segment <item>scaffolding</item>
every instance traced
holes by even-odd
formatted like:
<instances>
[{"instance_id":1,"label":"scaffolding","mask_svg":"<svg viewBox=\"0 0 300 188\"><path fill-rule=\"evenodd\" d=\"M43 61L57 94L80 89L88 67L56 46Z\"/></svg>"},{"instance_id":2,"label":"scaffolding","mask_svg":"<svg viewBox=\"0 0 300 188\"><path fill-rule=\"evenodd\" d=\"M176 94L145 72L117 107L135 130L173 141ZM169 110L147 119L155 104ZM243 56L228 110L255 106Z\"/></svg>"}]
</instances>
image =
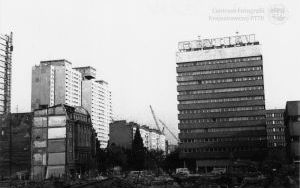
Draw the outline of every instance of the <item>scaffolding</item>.
<instances>
[{"instance_id":1,"label":"scaffolding","mask_svg":"<svg viewBox=\"0 0 300 188\"><path fill-rule=\"evenodd\" d=\"M0 34L0 114L5 114L10 113L11 109L11 72L12 60L13 42L12 37L13 39L13 35L11 32L10 35L4 35Z\"/></svg>"}]
</instances>

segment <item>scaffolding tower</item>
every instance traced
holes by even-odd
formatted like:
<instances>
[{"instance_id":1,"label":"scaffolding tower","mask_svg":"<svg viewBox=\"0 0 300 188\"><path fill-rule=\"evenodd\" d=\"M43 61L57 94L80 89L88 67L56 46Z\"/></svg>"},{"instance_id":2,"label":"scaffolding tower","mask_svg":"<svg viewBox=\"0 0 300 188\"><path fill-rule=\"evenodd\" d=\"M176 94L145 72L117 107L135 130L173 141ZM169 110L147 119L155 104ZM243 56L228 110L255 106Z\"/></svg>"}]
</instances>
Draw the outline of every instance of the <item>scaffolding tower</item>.
<instances>
[{"instance_id":1,"label":"scaffolding tower","mask_svg":"<svg viewBox=\"0 0 300 188\"><path fill-rule=\"evenodd\" d=\"M6 114L11 112L11 75L12 57L13 45L13 41L12 39L13 35L11 32L10 35L5 34L5 35L0 34L0 115L2 114Z\"/></svg>"}]
</instances>

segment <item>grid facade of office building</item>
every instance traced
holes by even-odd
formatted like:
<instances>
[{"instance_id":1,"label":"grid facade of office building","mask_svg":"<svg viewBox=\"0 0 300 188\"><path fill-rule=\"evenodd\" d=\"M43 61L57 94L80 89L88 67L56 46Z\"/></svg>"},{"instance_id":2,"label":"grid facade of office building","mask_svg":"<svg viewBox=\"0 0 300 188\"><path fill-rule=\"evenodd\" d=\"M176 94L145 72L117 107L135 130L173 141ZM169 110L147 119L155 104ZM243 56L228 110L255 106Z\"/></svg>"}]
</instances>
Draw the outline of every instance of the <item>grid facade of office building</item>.
<instances>
[{"instance_id":1,"label":"grid facade of office building","mask_svg":"<svg viewBox=\"0 0 300 188\"><path fill-rule=\"evenodd\" d=\"M0 115L10 113L11 109L11 73L12 53L13 49L12 42L12 34L8 35L4 35L0 34Z\"/></svg>"},{"instance_id":2,"label":"grid facade of office building","mask_svg":"<svg viewBox=\"0 0 300 188\"><path fill-rule=\"evenodd\" d=\"M177 52L177 82L179 119L180 157L189 161L198 170L216 167L226 167L229 163L229 158L254 159L256 154L259 154L266 149L266 127L263 70L263 62L259 42L255 42L242 44L225 46L196 49L189 48L181 49Z\"/></svg>"}]
</instances>

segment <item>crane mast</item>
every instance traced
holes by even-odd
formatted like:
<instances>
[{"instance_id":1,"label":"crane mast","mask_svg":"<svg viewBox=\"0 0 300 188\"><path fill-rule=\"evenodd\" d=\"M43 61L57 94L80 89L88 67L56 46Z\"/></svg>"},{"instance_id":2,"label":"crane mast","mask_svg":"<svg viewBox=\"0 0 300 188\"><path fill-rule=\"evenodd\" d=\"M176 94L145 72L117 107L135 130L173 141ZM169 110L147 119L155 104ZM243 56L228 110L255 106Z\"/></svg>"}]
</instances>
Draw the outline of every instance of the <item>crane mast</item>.
<instances>
[{"instance_id":1,"label":"crane mast","mask_svg":"<svg viewBox=\"0 0 300 188\"><path fill-rule=\"evenodd\" d=\"M161 132L157 119L153 109L151 105L150 104L150 109L154 120L156 125L157 129Z\"/></svg>"},{"instance_id":2,"label":"crane mast","mask_svg":"<svg viewBox=\"0 0 300 188\"><path fill-rule=\"evenodd\" d=\"M175 134L171 131L163 121L159 119L160 123L165 127L163 128L166 128L173 137L179 142L179 140Z\"/></svg>"},{"instance_id":3,"label":"crane mast","mask_svg":"<svg viewBox=\"0 0 300 188\"><path fill-rule=\"evenodd\" d=\"M153 109L151 105L150 104L150 109L154 120L158 130L163 134L164 134L164 129L166 128L171 135L179 142L180 142L178 138L167 126L162 120L158 119L157 118ZM158 122L159 121L163 126L161 130Z\"/></svg>"}]
</instances>

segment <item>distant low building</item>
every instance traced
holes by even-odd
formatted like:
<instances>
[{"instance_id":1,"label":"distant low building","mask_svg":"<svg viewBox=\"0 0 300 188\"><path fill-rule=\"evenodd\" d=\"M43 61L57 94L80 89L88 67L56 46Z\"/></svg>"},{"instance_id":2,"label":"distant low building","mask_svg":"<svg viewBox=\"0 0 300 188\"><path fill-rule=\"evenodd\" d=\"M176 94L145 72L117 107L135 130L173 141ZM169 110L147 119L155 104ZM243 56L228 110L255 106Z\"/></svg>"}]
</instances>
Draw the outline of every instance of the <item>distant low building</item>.
<instances>
[{"instance_id":1,"label":"distant low building","mask_svg":"<svg viewBox=\"0 0 300 188\"><path fill-rule=\"evenodd\" d=\"M32 179L39 180L47 179L53 177L70 177L78 174L87 172L95 167L95 156L96 142L95 133L92 127L90 115L86 110L81 107L73 107L65 105L57 105L49 108L34 111L34 116L32 130L32 160L31 164L32 166L31 171Z\"/></svg>"},{"instance_id":2,"label":"distant low building","mask_svg":"<svg viewBox=\"0 0 300 188\"><path fill-rule=\"evenodd\" d=\"M286 104L285 116L284 116L286 128L287 129L286 133L286 138L288 154L292 162L299 163L300 161L300 101L288 101Z\"/></svg>"},{"instance_id":3,"label":"distant low building","mask_svg":"<svg viewBox=\"0 0 300 188\"><path fill-rule=\"evenodd\" d=\"M32 113L17 113L13 114L8 114L0 116L0 178L13 177L20 173L29 175L30 170L31 152L30 142L31 144L31 130L33 115Z\"/></svg>"},{"instance_id":4,"label":"distant low building","mask_svg":"<svg viewBox=\"0 0 300 188\"><path fill-rule=\"evenodd\" d=\"M285 134L284 115L284 109L269 109L271 110L266 110L266 126L267 132L268 148L274 148L285 147L286 145L285 138Z\"/></svg>"},{"instance_id":5,"label":"distant low building","mask_svg":"<svg viewBox=\"0 0 300 188\"><path fill-rule=\"evenodd\" d=\"M126 122L126 120L121 120L119 121L115 121L110 124L110 131L109 138L110 136L109 144L113 144L124 148L131 149L135 133L137 127L139 127L144 146L145 147L149 150L160 150L165 151L165 135L163 134L158 130L149 128L149 127L145 125L141 126L139 124L132 122Z\"/></svg>"},{"instance_id":6,"label":"distant low building","mask_svg":"<svg viewBox=\"0 0 300 188\"><path fill-rule=\"evenodd\" d=\"M148 149L153 150L160 150L165 151L165 141L166 139L164 134L160 131L156 129L151 129L151 128L147 131L149 131L149 139L150 147L149 145Z\"/></svg>"},{"instance_id":7,"label":"distant low building","mask_svg":"<svg viewBox=\"0 0 300 188\"><path fill-rule=\"evenodd\" d=\"M285 132L286 130L284 122L284 115L285 109L268 109L270 110L266 110L266 129L267 133L268 151L268 158L271 159L276 159L284 161L287 159L286 140Z\"/></svg>"}]
</instances>

